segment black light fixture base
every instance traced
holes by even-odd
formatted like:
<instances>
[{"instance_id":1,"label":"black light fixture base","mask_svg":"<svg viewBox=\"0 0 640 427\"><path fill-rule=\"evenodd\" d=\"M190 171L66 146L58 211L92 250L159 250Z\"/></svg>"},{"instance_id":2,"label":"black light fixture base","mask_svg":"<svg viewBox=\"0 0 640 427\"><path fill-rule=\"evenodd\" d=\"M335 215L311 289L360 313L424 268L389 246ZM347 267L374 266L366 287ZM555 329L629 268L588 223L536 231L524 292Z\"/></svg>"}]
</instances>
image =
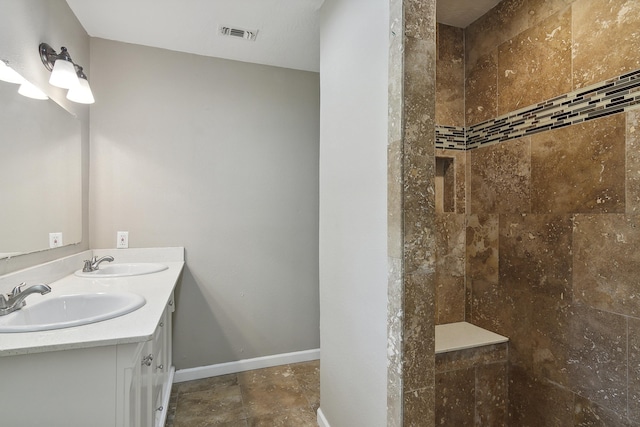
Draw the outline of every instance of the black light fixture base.
<instances>
[{"instance_id":1,"label":"black light fixture base","mask_svg":"<svg viewBox=\"0 0 640 427\"><path fill-rule=\"evenodd\" d=\"M46 43L41 43L39 46L39 51L41 59L44 65L49 71L53 70L54 63L58 56L57 52L49 45Z\"/></svg>"},{"instance_id":2,"label":"black light fixture base","mask_svg":"<svg viewBox=\"0 0 640 427\"><path fill-rule=\"evenodd\" d=\"M51 46L46 43L41 43L39 46L39 51L41 59L44 65L49 71L53 71L55 61L60 59L68 61L75 65L70 56L66 47L61 47L61 52L58 54Z\"/></svg>"}]
</instances>

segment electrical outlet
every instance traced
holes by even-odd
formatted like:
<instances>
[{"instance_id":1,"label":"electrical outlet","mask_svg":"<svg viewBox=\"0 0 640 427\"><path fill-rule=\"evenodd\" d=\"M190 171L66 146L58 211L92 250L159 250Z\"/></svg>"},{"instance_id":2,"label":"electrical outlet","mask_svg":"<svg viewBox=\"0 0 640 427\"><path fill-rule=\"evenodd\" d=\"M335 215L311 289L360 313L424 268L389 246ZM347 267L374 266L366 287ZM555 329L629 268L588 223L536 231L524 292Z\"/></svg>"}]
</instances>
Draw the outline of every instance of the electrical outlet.
<instances>
[{"instance_id":1,"label":"electrical outlet","mask_svg":"<svg viewBox=\"0 0 640 427\"><path fill-rule=\"evenodd\" d=\"M54 248L59 247L63 245L62 234L62 232L52 232L54 233L49 233L49 246L50 248Z\"/></svg>"},{"instance_id":2,"label":"electrical outlet","mask_svg":"<svg viewBox=\"0 0 640 427\"><path fill-rule=\"evenodd\" d=\"M117 234L117 248L128 248L128 231L118 231Z\"/></svg>"}]
</instances>

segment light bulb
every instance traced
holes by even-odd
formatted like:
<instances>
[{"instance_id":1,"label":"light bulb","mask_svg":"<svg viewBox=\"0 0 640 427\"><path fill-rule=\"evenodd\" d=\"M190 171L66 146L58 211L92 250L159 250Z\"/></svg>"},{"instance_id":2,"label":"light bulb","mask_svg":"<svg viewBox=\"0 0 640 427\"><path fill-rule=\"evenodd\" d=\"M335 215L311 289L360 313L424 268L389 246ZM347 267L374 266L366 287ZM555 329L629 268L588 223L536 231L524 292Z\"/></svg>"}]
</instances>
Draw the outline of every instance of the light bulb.
<instances>
[{"instance_id":1,"label":"light bulb","mask_svg":"<svg viewBox=\"0 0 640 427\"><path fill-rule=\"evenodd\" d=\"M28 81L24 80L17 92L26 97L39 100L45 100L49 97L42 91L34 85Z\"/></svg>"},{"instance_id":2,"label":"light bulb","mask_svg":"<svg viewBox=\"0 0 640 427\"><path fill-rule=\"evenodd\" d=\"M79 85L79 83L74 64L72 62L62 59L56 59L49 81L51 85L66 89L70 89Z\"/></svg>"},{"instance_id":3,"label":"light bulb","mask_svg":"<svg viewBox=\"0 0 640 427\"><path fill-rule=\"evenodd\" d=\"M87 80L83 78L79 78L79 85L72 88L68 91L66 98L74 102L85 104L91 104L95 102L90 86Z\"/></svg>"},{"instance_id":4,"label":"light bulb","mask_svg":"<svg viewBox=\"0 0 640 427\"><path fill-rule=\"evenodd\" d=\"M18 84L22 84L24 82L24 78L17 72L10 67L11 66L6 65L4 61L0 60L0 80L10 83Z\"/></svg>"}]
</instances>

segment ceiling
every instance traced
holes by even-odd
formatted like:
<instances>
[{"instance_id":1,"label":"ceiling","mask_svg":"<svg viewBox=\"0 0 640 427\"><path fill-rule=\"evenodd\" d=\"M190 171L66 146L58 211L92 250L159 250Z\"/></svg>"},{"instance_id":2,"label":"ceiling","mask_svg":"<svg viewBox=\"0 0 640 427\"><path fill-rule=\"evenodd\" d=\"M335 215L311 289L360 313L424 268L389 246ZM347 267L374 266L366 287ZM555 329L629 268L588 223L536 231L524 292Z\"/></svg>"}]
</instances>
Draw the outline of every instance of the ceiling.
<instances>
[{"instance_id":1,"label":"ceiling","mask_svg":"<svg viewBox=\"0 0 640 427\"><path fill-rule=\"evenodd\" d=\"M499 3L502 0L437 0L437 21L441 23L461 28L465 28Z\"/></svg>"},{"instance_id":2,"label":"ceiling","mask_svg":"<svg viewBox=\"0 0 640 427\"><path fill-rule=\"evenodd\" d=\"M89 35L94 37L208 56L309 71L319 71L319 11L324 0L102 0L66 0L69 5ZM437 4L438 22L463 28L497 4L501 0L439 0ZM221 25L258 32L256 40L250 41L235 37L218 35Z\"/></svg>"}]
</instances>

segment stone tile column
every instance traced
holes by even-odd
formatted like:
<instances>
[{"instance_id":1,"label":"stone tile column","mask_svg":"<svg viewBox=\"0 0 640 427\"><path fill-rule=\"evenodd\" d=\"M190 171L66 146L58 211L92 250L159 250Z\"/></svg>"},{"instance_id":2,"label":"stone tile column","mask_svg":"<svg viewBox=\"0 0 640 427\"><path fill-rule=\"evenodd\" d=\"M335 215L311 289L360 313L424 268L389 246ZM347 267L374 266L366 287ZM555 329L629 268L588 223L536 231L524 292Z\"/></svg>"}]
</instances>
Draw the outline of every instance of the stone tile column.
<instances>
[{"instance_id":1,"label":"stone tile column","mask_svg":"<svg viewBox=\"0 0 640 427\"><path fill-rule=\"evenodd\" d=\"M435 270L436 252L435 229L435 138L436 0L394 0L390 2L391 10L389 98L390 110L389 143L389 267L389 373L388 426L435 426L434 399L435 357L434 353L435 321Z\"/></svg>"}]
</instances>

